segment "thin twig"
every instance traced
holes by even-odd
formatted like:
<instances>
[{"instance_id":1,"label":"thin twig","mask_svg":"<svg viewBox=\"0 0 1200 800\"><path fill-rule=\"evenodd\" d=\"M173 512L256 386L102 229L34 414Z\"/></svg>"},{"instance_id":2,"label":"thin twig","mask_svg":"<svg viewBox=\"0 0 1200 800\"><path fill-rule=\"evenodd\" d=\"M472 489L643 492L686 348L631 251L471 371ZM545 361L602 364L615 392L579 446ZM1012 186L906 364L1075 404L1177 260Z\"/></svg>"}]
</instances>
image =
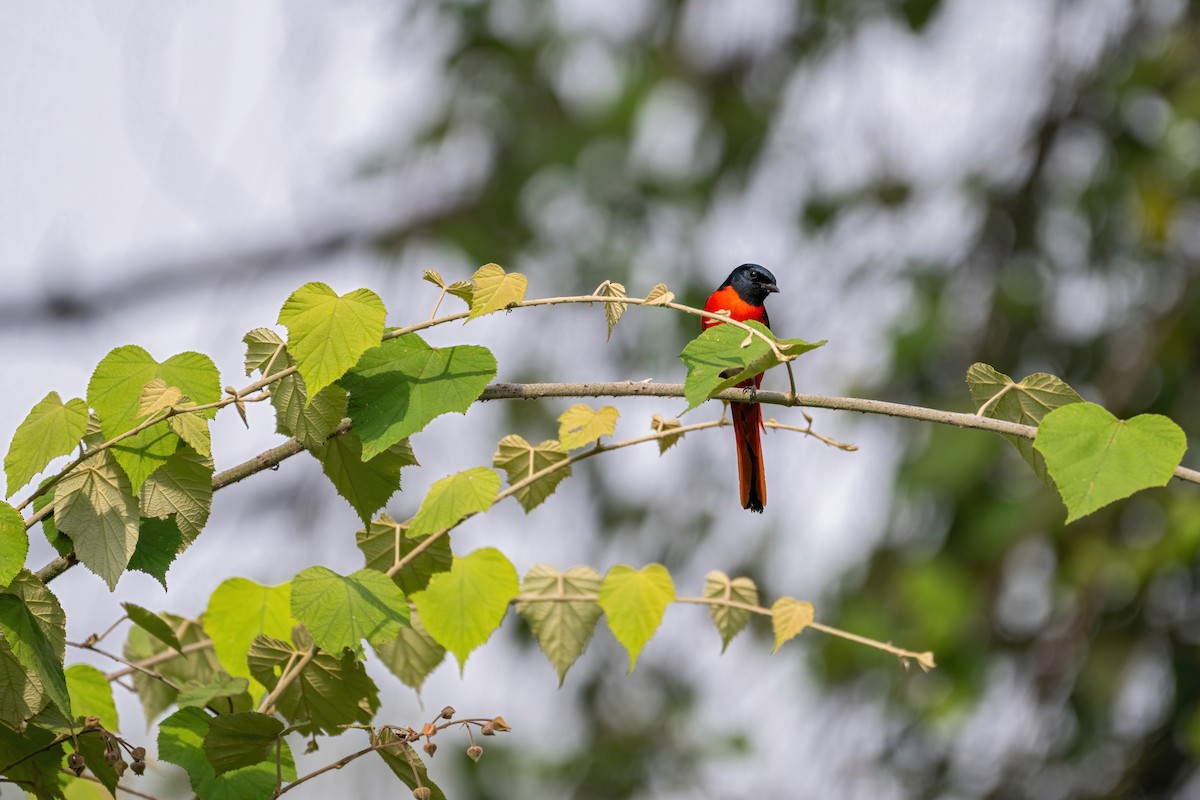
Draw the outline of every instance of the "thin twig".
<instances>
[{"instance_id":1,"label":"thin twig","mask_svg":"<svg viewBox=\"0 0 1200 800\"><path fill-rule=\"evenodd\" d=\"M269 713L274 706L278 699L287 688L299 675L307 665L315 657L317 650L316 646L312 645L301 654L298 661L293 665L292 661L296 654L290 659L273 690L265 697L257 709L259 713Z\"/></svg>"}]
</instances>

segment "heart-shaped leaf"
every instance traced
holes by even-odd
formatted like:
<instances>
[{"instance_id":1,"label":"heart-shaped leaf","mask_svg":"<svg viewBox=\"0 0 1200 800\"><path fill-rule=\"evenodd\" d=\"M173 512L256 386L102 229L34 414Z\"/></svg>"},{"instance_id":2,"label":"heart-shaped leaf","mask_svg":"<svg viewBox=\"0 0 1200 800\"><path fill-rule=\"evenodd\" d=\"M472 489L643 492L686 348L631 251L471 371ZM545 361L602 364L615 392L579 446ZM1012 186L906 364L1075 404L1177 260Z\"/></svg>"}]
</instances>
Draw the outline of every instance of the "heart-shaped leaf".
<instances>
[{"instance_id":1,"label":"heart-shaped leaf","mask_svg":"<svg viewBox=\"0 0 1200 800\"><path fill-rule=\"evenodd\" d=\"M1034 447L1044 456L1048 470L1068 510L1068 524L1112 502L1129 496L1142 489L1167 485L1186 450L1186 435L1173 421L1161 415L1143 414L1128 420L1118 419L1101 406L1091 403L1074 403L1057 409L1046 415L1039 428Z\"/></svg>"}]
</instances>

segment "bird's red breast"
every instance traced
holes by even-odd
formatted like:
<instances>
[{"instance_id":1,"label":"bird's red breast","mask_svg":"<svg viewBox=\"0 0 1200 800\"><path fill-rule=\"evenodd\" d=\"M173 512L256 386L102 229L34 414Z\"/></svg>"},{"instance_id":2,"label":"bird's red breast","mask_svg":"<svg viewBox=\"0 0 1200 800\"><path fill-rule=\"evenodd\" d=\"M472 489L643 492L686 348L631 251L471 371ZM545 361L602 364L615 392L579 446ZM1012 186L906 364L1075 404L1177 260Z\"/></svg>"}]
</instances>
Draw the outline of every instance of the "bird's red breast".
<instances>
[{"instance_id":1,"label":"bird's red breast","mask_svg":"<svg viewBox=\"0 0 1200 800\"><path fill-rule=\"evenodd\" d=\"M768 325L765 308L761 305L753 305L744 301L732 286L725 286L716 291L708 298L704 310L711 313L726 311L734 321L744 322L749 320L758 321ZM708 328L721 323L717 319L705 318L702 322L703 328Z\"/></svg>"}]
</instances>

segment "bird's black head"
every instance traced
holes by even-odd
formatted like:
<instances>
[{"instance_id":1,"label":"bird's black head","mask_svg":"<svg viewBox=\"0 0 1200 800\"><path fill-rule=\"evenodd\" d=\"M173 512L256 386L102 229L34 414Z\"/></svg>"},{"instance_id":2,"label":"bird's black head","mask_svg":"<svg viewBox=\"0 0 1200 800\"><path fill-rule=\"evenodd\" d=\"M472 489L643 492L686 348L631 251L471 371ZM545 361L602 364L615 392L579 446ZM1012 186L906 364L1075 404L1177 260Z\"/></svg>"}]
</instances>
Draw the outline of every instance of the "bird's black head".
<instances>
[{"instance_id":1,"label":"bird's black head","mask_svg":"<svg viewBox=\"0 0 1200 800\"><path fill-rule=\"evenodd\" d=\"M775 278L772 273L760 265L747 263L736 268L728 277L723 286L731 286L743 301L752 305L761 306L768 295L779 291Z\"/></svg>"}]
</instances>

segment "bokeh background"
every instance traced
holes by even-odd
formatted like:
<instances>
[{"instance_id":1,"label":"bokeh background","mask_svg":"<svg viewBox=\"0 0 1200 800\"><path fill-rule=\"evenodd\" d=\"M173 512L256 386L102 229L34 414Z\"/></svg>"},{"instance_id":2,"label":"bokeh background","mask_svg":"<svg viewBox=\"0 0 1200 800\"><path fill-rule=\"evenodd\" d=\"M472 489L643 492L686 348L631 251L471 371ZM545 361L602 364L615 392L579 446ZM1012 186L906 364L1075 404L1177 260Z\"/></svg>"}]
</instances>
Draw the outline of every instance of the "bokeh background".
<instances>
[{"instance_id":1,"label":"bokeh background","mask_svg":"<svg viewBox=\"0 0 1200 800\"><path fill-rule=\"evenodd\" d=\"M579 294L610 278L640 294L658 281L697 304L741 261L768 265L783 288L769 309L780 334L831 341L797 365L802 391L846 393L970 411L963 373L978 359L1016 377L1049 370L1120 416L1164 412L1189 431L1200 429L1200 281L1200 4L1178 0L760 0L744 4L711 0L283 1L14 0L0 5L0 343L7 386L0 398L1 439L48 390L81 397L93 365L112 347L138 342L161 358L189 348L213 355L226 383L241 384L241 335L274 319L285 296L307 280L379 291L395 325L427 316L437 291L418 277L428 267L456 280L489 260L529 275L532 295ZM453 541L457 553L495 544L519 566L665 562L681 591L697 595L709 569L754 576L767 600L786 594L814 601L822 621L938 656L936 672L904 671L891 656L808 633L770 657L770 632L757 626L722 654L703 608L673 608L630 676L624 653L603 626L563 686L514 616L465 667L444 663L416 696L371 662L384 695L379 721L414 724L445 704L510 721L477 766L445 741L430 771L454 798L816 797L931 798L1200 797L1200 596L1197 592L1200 500L1192 486L1146 492L1065 528L1063 507L997 436L819 411L817 430L861 446L853 455L783 432L766 437L770 504L761 518L738 509L728 432L692 436L661 458L653 446L595 459L528 518L513 504L466 524ZM143 575L126 575L115 595L80 568L54 582L75 640L109 626L124 599L194 617L221 580L236 575L277 584L310 564L357 569L356 517L304 455L219 495L208 531L171 569L169 594ZM499 380L682 380L677 354L694 332L694 319L632 308L606 344L602 310L571 307L500 315L431 333L434 343L486 343L499 357ZM503 433L550 439L567 401L489 404L435 423L412 442L425 469L410 472L389 509L407 517L436 477L486 463ZM277 442L268 408L253 408L249 433L230 411L214 427L218 470ZM384 765L365 759L294 792L297 799L396 791ZM652 414L677 415L678 401L620 401L622 436L646 432ZM155 764L138 788L166 797L188 794L178 770ZM135 701L118 691L126 738L152 741ZM300 761L311 770L361 746L350 733ZM34 569L52 555L43 543L30 556Z\"/></svg>"}]
</instances>

